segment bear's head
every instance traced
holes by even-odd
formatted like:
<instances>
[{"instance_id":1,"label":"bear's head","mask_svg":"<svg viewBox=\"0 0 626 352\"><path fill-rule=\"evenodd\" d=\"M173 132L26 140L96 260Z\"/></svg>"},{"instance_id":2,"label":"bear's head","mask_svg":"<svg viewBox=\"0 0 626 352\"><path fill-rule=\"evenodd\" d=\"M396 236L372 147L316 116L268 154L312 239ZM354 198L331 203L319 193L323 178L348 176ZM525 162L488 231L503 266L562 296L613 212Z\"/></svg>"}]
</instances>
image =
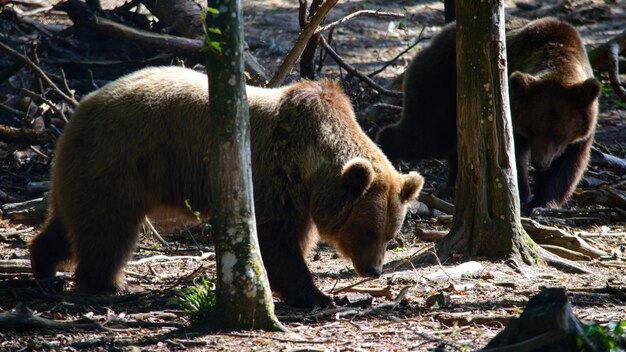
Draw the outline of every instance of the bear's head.
<instances>
[{"instance_id":1,"label":"bear's head","mask_svg":"<svg viewBox=\"0 0 626 352\"><path fill-rule=\"evenodd\" d=\"M316 223L322 240L331 243L347 258L351 260L357 273L361 276L372 276L376 277L381 275L385 251L388 244L399 231L405 216L407 204L418 196L424 182L423 177L415 172L405 175L399 174L389 166L390 172L376 172L371 162L364 158L357 157L344 164L339 177L338 188L333 196L335 202L326 202L325 209L319 209Z\"/></svg>"},{"instance_id":2,"label":"bear's head","mask_svg":"<svg viewBox=\"0 0 626 352\"><path fill-rule=\"evenodd\" d=\"M600 91L600 84L595 78L589 78L575 84L567 85L555 79L533 77L532 75L515 71L509 78L511 109L514 129L516 133L528 139L531 151L531 164L539 171L545 170L551 165L552 161L563 153L568 145L589 138L594 130L597 114L597 101Z\"/></svg>"}]
</instances>

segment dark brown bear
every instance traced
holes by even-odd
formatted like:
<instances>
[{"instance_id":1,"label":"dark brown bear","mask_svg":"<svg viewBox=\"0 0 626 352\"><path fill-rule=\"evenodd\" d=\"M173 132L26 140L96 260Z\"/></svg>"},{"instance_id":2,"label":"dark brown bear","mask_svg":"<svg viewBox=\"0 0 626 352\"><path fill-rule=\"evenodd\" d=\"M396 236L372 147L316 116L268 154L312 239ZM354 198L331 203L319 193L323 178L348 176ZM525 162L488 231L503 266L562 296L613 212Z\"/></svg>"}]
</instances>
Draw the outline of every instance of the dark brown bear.
<instances>
[{"instance_id":1,"label":"dark brown bear","mask_svg":"<svg viewBox=\"0 0 626 352\"><path fill-rule=\"evenodd\" d=\"M597 117L597 99L601 86L593 76L581 39L576 30L568 24L552 18L545 18L524 24L508 30L506 41L508 61L510 97L517 165L520 199L525 208L560 206L573 192L587 165ZM391 161L399 159L421 160L427 158L449 157L451 167L450 184L454 184L457 168L456 94L455 23L443 28L430 44L415 57L405 73L403 111L401 121L380 131L376 140ZM536 172L533 196L530 190L528 172L529 158Z\"/></svg>"},{"instance_id":2,"label":"dark brown bear","mask_svg":"<svg viewBox=\"0 0 626 352\"><path fill-rule=\"evenodd\" d=\"M124 291L122 270L134 250L140 224L146 213L162 207L184 209L186 199L196 209L210 215L206 196L210 191L206 152L209 144L207 76L191 70L173 67L145 69L122 78L85 97L69 122L58 145L53 169L48 219L44 229L30 244L32 268L36 278L53 277L60 261L76 262L75 283L80 291L95 293L116 293ZM424 180L419 174L400 175L373 142L366 136L357 123L349 100L335 83L303 81L280 89L247 88L251 121L251 143L254 191L259 240L263 259L273 290L281 294L288 303L297 306L326 306L331 300L316 288L303 256L320 238L335 245L353 264L358 274L364 276L380 276L386 245L398 231L404 218L407 203L418 195Z\"/></svg>"}]
</instances>

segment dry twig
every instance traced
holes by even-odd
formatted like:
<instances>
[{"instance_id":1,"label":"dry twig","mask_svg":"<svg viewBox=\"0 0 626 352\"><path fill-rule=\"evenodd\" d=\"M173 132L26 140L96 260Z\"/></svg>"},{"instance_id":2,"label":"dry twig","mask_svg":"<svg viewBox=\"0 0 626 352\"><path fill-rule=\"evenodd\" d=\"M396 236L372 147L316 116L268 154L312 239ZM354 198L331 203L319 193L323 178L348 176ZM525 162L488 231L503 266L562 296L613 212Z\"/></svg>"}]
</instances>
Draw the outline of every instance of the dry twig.
<instances>
[{"instance_id":1,"label":"dry twig","mask_svg":"<svg viewBox=\"0 0 626 352\"><path fill-rule=\"evenodd\" d=\"M22 62L34 71L37 76L41 79L63 99L74 107L78 106L78 101L64 93L47 75L42 69L26 56L19 53L0 41L0 49L11 56L15 59Z\"/></svg>"},{"instance_id":2,"label":"dry twig","mask_svg":"<svg viewBox=\"0 0 626 352\"><path fill-rule=\"evenodd\" d=\"M355 68L349 64L338 54L333 50L323 36L320 39L320 43L329 55L336 61L338 65L344 68L350 74L358 78L367 84L372 88L381 94L392 97L401 97L404 93L397 91L392 91L385 88L376 83L372 79L365 75L361 73Z\"/></svg>"}]
</instances>

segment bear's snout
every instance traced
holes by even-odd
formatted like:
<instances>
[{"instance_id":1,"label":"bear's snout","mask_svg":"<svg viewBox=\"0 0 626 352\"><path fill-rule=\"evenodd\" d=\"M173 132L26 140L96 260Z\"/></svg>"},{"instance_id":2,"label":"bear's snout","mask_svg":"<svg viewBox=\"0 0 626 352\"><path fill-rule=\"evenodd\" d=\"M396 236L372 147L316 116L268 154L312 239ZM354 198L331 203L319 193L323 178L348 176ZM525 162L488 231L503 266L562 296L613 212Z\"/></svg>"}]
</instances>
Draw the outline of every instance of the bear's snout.
<instances>
[{"instance_id":1,"label":"bear's snout","mask_svg":"<svg viewBox=\"0 0 626 352\"><path fill-rule=\"evenodd\" d=\"M381 276L382 272L381 268L371 267L366 269L365 270L362 276L367 277L373 277L377 278Z\"/></svg>"}]
</instances>

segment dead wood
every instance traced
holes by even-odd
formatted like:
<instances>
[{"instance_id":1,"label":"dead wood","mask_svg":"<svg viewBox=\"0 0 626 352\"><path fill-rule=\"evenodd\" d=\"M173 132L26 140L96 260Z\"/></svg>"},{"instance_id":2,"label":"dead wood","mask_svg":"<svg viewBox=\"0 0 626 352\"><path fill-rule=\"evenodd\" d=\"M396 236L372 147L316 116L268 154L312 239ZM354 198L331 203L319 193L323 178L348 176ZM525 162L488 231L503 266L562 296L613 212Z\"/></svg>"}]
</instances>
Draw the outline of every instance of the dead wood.
<instances>
[{"instance_id":1,"label":"dead wood","mask_svg":"<svg viewBox=\"0 0 626 352\"><path fill-rule=\"evenodd\" d=\"M358 78L367 84L373 89L380 93L380 94L392 97L400 97L404 94L399 91L392 91L385 88L381 86L349 64L338 54L332 49L323 36L320 39L320 43L326 51L335 61L340 66L345 69L349 74Z\"/></svg>"},{"instance_id":2,"label":"dead wood","mask_svg":"<svg viewBox=\"0 0 626 352\"><path fill-rule=\"evenodd\" d=\"M500 327L504 326L510 322L514 317L509 315L475 315L475 313L469 312L463 312L461 313L443 313L436 316L436 319L447 326L465 326L473 324Z\"/></svg>"},{"instance_id":3,"label":"dead wood","mask_svg":"<svg viewBox=\"0 0 626 352\"><path fill-rule=\"evenodd\" d=\"M22 62L27 66L50 88L64 100L69 103L72 107L76 107L78 105L78 101L73 97L69 96L62 91L48 76L41 68L26 56L19 53L8 46L1 42L0 43L0 50L1 50L12 57L16 60Z\"/></svg>"},{"instance_id":4,"label":"dead wood","mask_svg":"<svg viewBox=\"0 0 626 352\"><path fill-rule=\"evenodd\" d=\"M392 298L391 286L389 285L383 287L367 288L363 288L353 287L344 289L343 291L350 292L365 294L375 297L384 297L390 299Z\"/></svg>"},{"instance_id":5,"label":"dead wood","mask_svg":"<svg viewBox=\"0 0 626 352\"><path fill-rule=\"evenodd\" d=\"M399 293L393 301L380 303L380 304L364 309L357 309L349 310L337 313L336 316L337 319L344 318L350 318L360 316L365 316L369 315L374 314L382 310L390 309L394 309L401 303L404 298L410 287L404 287Z\"/></svg>"},{"instance_id":6,"label":"dead wood","mask_svg":"<svg viewBox=\"0 0 626 352\"><path fill-rule=\"evenodd\" d=\"M612 38L606 42L593 49L588 52L588 56L591 64L593 68L599 70L603 71L608 70L610 63L610 58L609 51L610 47L614 44L618 45L622 52L626 49L626 30Z\"/></svg>"},{"instance_id":7,"label":"dead wood","mask_svg":"<svg viewBox=\"0 0 626 352\"><path fill-rule=\"evenodd\" d=\"M419 196L418 200L426 205L430 208L439 210L447 214L452 214L454 210L454 206L450 203L443 200L435 196L432 192L428 193L422 192Z\"/></svg>"},{"instance_id":8,"label":"dead wood","mask_svg":"<svg viewBox=\"0 0 626 352\"><path fill-rule=\"evenodd\" d=\"M142 0L142 2L150 12L162 22L165 33L171 34L182 37L199 40L204 45L204 29L201 17L202 8L194 0ZM250 75L248 83L253 84L258 83L263 84L269 80L266 70L250 52L247 43L244 43L244 55L245 69Z\"/></svg>"},{"instance_id":9,"label":"dead wood","mask_svg":"<svg viewBox=\"0 0 626 352\"><path fill-rule=\"evenodd\" d=\"M0 208L2 211L3 217L11 220L17 223L32 224L38 224L45 220L47 212L47 201L43 197L19 203L12 203L2 204Z\"/></svg>"},{"instance_id":10,"label":"dead wood","mask_svg":"<svg viewBox=\"0 0 626 352\"><path fill-rule=\"evenodd\" d=\"M211 260L215 259L215 253L211 252L206 252L199 256L175 256L157 255L140 259L139 260L129 261L127 265L130 266L134 266L143 265L150 262L157 261L161 262L170 263L175 261L190 260L194 261Z\"/></svg>"},{"instance_id":11,"label":"dead wood","mask_svg":"<svg viewBox=\"0 0 626 352\"><path fill-rule=\"evenodd\" d=\"M608 255L607 253L591 246L583 239L577 236L572 235L561 229L543 225L529 218L522 218L521 221L525 230L535 242L541 245L550 245L562 247L568 250L578 252L586 256L593 258L597 258Z\"/></svg>"},{"instance_id":12,"label":"dead wood","mask_svg":"<svg viewBox=\"0 0 626 352\"><path fill-rule=\"evenodd\" d=\"M591 162L598 165L608 167L618 172L622 173L626 173L626 160L609 154L604 153L597 148L592 146L591 151Z\"/></svg>"},{"instance_id":13,"label":"dead wood","mask_svg":"<svg viewBox=\"0 0 626 352\"><path fill-rule=\"evenodd\" d=\"M204 30L201 15L202 9L198 3L192 0L143 0L141 1L152 14L158 19L164 32L170 34L181 37L204 40Z\"/></svg>"},{"instance_id":14,"label":"dead wood","mask_svg":"<svg viewBox=\"0 0 626 352\"><path fill-rule=\"evenodd\" d=\"M339 0L326 0L319 8L317 12L310 18L309 22L303 30L301 30L298 38L294 46L285 58L275 74L268 83L266 87L274 88L280 86L284 81L291 71L296 62L300 57L310 39L315 33L316 30L328 13L336 4Z\"/></svg>"},{"instance_id":15,"label":"dead wood","mask_svg":"<svg viewBox=\"0 0 626 352\"><path fill-rule=\"evenodd\" d=\"M28 308L20 302L14 309L8 312L0 313L0 331L30 331L39 329L58 330L71 330L75 329L92 330L107 330L102 325L88 318L83 318L72 321L60 321L44 318L36 315Z\"/></svg>"},{"instance_id":16,"label":"dead wood","mask_svg":"<svg viewBox=\"0 0 626 352\"><path fill-rule=\"evenodd\" d=\"M441 282L449 280L453 281L455 280L459 280L464 277L473 277L481 274L484 270L484 266L478 262L474 261L470 261L461 264L454 267L448 268L444 268L442 267L438 270L430 274L424 276L424 278L430 281L437 282Z\"/></svg>"},{"instance_id":17,"label":"dead wood","mask_svg":"<svg viewBox=\"0 0 626 352\"><path fill-rule=\"evenodd\" d=\"M420 240L430 242L437 242L442 240L448 233L448 231L433 230L418 228L415 229L415 234Z\"/></svg>"},{"instance_id":18,"label":"dead wood","mask_svg":"<svg viewBox=\"0 0 626 352\"><path fill-rule=\"evenodd\" d=\"M29 145L33 144L42 145L51 142L52 139L50 137L47 133L43 133L32 129L28 129L18 128L2 125L0 125L0 140L4 142L23 144Z\"/></svg>"},{"instance_id":19,"label":"dead wood","mask_svg":"<svg viewBox=\"0 0 626 352\"><path fill-rule=\"evenodd\" d=\"M425 40L429 40L431 37L423 37L423 33L426 27L424 25L420 31L420 32L416 41L407 47L398 54L393 58L384 63L380 68L368 74L368 77L372 78L384 70L391 65L401 57L421 42ZM398 90L402 89L402 82L404 76L403 73L395 77L393 83L388 87L392 89ZM393 104L387 104L390 106L397 106L396 103L402 103L401 101L397 102L393 100ZM400 84L398 84L398 79L399 81Z\"/></svg>"},{"instance_id":20,"label":"dead wood","mask_svg":"<svg viewBox=\"0 0 626 352\"><path fill-rule=\"evenodd\" d=\"M568 351L581 350L577 345L577 336L589 350L593 351L597 350L593 343L583 336L580 321L573 313L569 298L569 293L563 288L547 288L530 299L528 304L520 316L512 319L508 326L489 342L483 351L495 352L508 351Z\"/></svg>"},{"instance_id":21,"label":"dead wood","mask_svg":"<svg viewBox=\"0 0 626 352\"><path fill-rule=\"evenodd\" d=\"M5 274L22 274L26 273L31 274L31 269L30 260L26 259L11 259L7 260L0 260L0 273Z\"/></svg>"},{"instance_id":22,"label":"dead wood","mask_svg":"<svg viewBox=\"0 0 626 352\"><path fill-rule=\"evenodd\" d=\"M626 210L626 191L620 190L610 186L606 185L596 190L585 191L574 195L574 199L582 206L596 205L600 205L612 208L617 208L622 210Z\"/></svg>"},{"instance_id":23,"label":"dead wood","mask_svg":"<svg viewBox=\"0 0 626 352\"><path fill-rule=\"evenodd\" d=\"M158 49L174 53L178 55L199 59L205 55L200 51L204 45L203 40L192 39L164 34L155 33L133 28L107 19L102 17L93 16L93 25L96 30L101 33L110 36L125 39L133 42L145 48Z\"/></svg>"},{"instance_id":24,"label":"dead wood","mask_svg":"<svg viewBox=\"0 0 626 352\"><path fill-rule=\"evenodd\" d=\"M361 16L387 17L394 18L404 18L405 16L399 13L387 12L376 10L360 10L343 17L342 18L316 30L315 33L318 34L322 32L334 30L335 27L356 17Z\"/></svg>"}]
</instances>

